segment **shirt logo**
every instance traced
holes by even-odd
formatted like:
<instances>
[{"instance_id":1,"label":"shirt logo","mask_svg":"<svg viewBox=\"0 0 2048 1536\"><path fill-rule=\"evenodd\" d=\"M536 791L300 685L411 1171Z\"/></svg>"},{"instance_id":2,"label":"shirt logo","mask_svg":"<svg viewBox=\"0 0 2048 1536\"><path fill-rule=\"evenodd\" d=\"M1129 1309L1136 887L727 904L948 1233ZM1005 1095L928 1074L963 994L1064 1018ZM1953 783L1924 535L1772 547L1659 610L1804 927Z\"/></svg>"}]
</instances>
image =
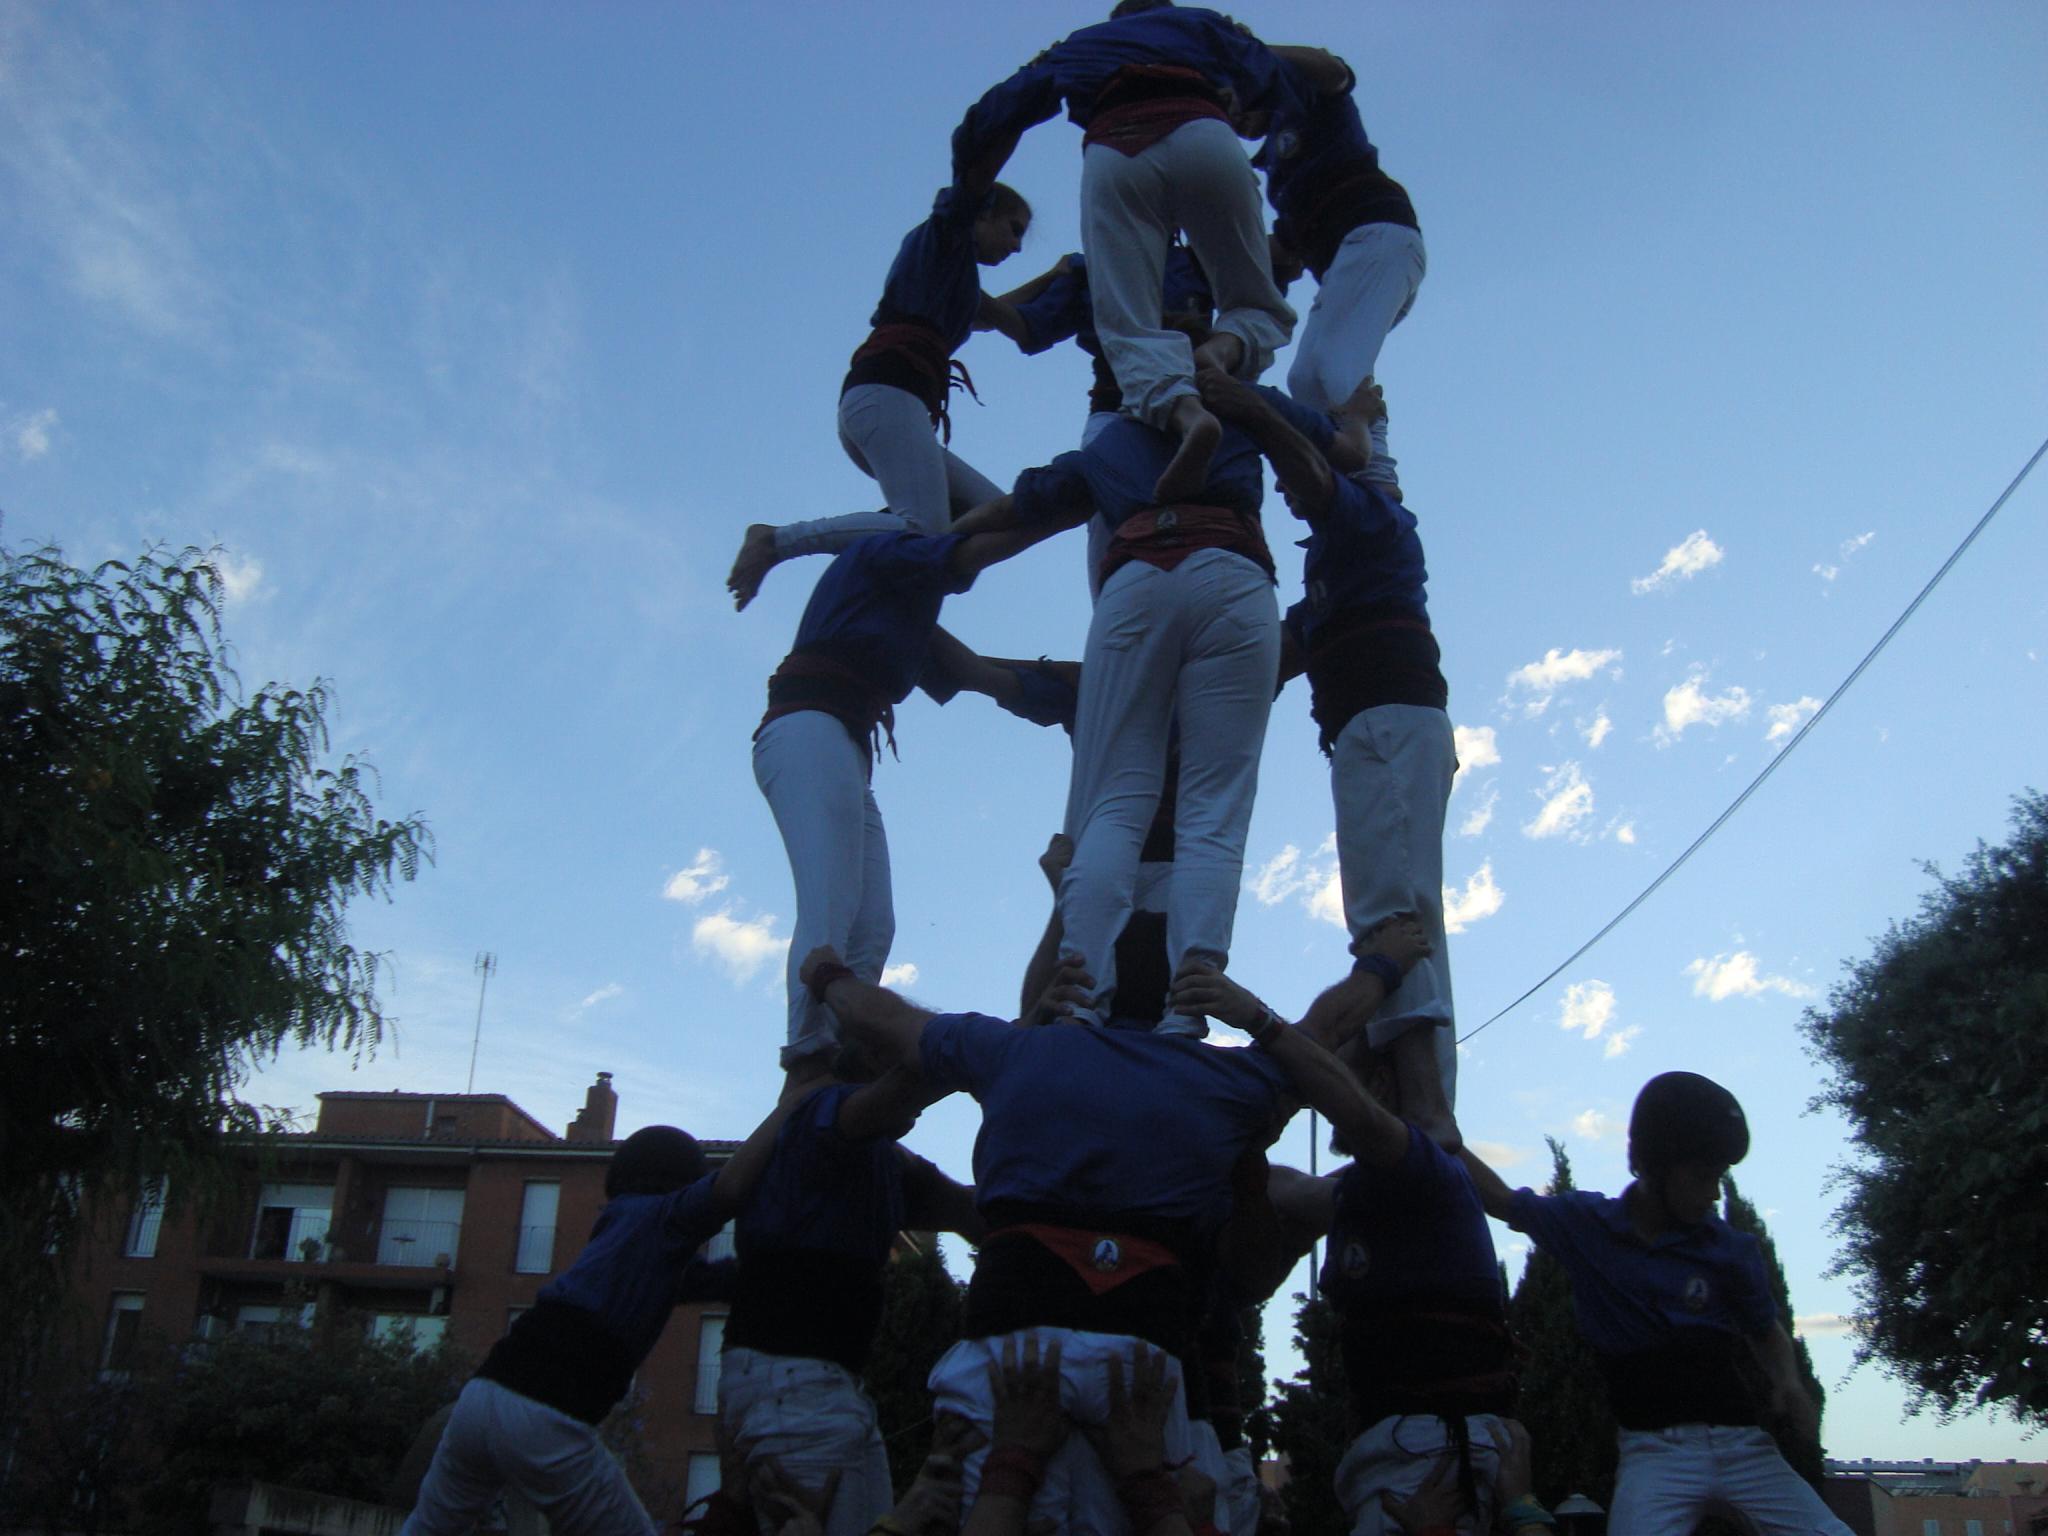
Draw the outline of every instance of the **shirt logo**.
<instances>
[{"instance_id":1,"label":"shirt logo","mask_svg":"<svg viewBox=\"0 0 2048 1536\"><path fill-rule=\"evenodd\" d=\"M1682 1296L1683 1304L1689 1312L1699 1313L1705 1310L1709 1297L1709 1288L1707 1280L1702 1276L1695 1274L1686 1281Z\"/></svg>"},{"instance_id":2,"label":"shirt logo","mask_svg":"<svg viewBox=\"0 0 2048 1536\"><path fill-rule=\"evenodd\" d=\"M1121 1264L1121 1249L1114 1239L1107 1237L1100 1238L1094 1248L1092 1258L1093 1267L1099 1272L1108 1272L1116 1270Z\"/></svg>"},{"instance_id":3,"label":"shirt logo","mask_svg":"<svg viewBox=\"0 0 2048 1536\"><path fill-rule=\"evenodd\" d=\"M1340 1264L1341 1271L1347 1279L1360 1279L1370 1270L1370 1257L1368 1247L1361 1241L1354 1240L1347 1243L1341 1255Z\"/></svg>"}]
</instances>

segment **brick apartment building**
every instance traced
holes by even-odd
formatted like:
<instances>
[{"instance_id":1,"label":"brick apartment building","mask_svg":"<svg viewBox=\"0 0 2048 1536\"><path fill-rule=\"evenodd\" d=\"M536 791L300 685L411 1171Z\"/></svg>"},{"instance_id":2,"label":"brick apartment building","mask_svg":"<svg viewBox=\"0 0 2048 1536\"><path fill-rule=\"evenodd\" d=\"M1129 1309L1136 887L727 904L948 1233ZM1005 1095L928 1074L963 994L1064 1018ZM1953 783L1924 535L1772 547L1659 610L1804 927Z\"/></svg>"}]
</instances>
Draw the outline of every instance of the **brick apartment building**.
<instances>
[{"instance_id":1,"label":"brick apartment building","mask_svg":"<svg viewBox=\"0 0 2048 1536\"><path fill-rule=\"evenodd\" d=\"M144 1330L168 1340L213 1337L232 1329L311 1323L310 1309L360 1314L373 1334L405 1333L424 1345L445 1336L478 1360L547 1282L577 1255L604 1201L603 1180L614 1142L617 1099L608 1073L599 1073L573 1122L560 1137L501 1094L323 1093L314 1129L252 1142L244 1194L206 1219L183 1207L167 1218L161 1191L144 1192L119 1223L96 1223L81 1252L73 1291L90 1316L105 1318L100 1366L117 1370ZM636 1381L646 1392L643 1440L652 1471L694 1496L717 1484L713 1433L723 1309L681 1307ZM735 1142L705 1142L714 1162L731 1155Z\"/></svg>"},{"instance_id":2,"label":"brick apartment building","mask_svg":"<svg viewBox=\"0 0 2048 1536\"><path fill-rule=\"evenodd\" d=\"M1860 1536L2044 1536L2048 1531L2048 1464L2037 1462L1827 1460L1825 1495L1832 1510Z\"/></svg>"}]
</instances>

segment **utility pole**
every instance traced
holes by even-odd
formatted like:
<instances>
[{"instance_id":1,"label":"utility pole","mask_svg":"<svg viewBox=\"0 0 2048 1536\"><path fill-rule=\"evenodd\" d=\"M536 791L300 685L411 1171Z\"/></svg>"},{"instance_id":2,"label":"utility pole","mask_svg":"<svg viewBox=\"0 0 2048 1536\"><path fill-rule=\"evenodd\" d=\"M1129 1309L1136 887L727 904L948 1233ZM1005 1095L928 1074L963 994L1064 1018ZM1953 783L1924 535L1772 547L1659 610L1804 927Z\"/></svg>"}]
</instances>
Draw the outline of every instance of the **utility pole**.
<instances>
[{"instance_id":1,"label":"utility pole","mask_svg":"<svg viewBox=\"0 0 2048 1536\"><path fill-rule=\"evenodd\" d=\"M473 967L479 978L479 997L468 1083L465 1093L473 1093L485 998L488 981L497 968L497 958L493 952L484 951L477 954Z\"/></svg>"}]
</instances>

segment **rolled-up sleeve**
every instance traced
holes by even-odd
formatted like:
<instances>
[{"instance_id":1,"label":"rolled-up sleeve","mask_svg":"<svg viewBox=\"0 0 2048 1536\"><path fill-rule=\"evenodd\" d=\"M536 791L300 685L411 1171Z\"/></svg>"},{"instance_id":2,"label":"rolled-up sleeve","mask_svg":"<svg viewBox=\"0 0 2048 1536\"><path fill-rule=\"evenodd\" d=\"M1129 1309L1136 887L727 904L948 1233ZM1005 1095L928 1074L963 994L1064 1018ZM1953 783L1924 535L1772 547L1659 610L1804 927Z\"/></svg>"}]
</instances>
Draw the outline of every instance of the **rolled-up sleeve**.
<instances>
[{"instance_id":1,"label":"rolled-up sleeve","mask_svg":"<svg viewBox=\"0 0 2048 1536\"><path fill-rule=\"evenodd\" d=\"M949 1090L963 1090L977 1097L997 1075L1024 1033L1012 1023L977 1014L940 1014L927 1020L921 1032L919 1048L921 1074L931 1085Z\"/></svg>"}]
</instances>

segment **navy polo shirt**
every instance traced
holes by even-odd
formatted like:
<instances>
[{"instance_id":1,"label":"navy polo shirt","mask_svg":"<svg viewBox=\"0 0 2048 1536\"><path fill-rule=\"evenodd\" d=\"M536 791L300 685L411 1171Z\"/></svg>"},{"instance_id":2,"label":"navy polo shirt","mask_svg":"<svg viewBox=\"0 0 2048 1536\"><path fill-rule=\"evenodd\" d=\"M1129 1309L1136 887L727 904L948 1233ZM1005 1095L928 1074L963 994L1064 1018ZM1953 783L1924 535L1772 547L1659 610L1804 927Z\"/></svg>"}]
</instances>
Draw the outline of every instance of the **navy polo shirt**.
<instances>
[{"instance_id":1,"label":"navy polo shirt","mask_svg":"<svg viewBox=\"0 0 2048 1536\"><path fill-rule=\"evenodd\" d=\"M1038 355L1069 338L1093 358L1103 355L1093 320L1092 298L1083 254L1073 253L1064 258L1068 266L1033 299L1016 307L1030 339L1021 348L1028 355ZM1163 310L1168 315L1213 308L1213 296L1205 275L1187 247L1176 245L1169 247L1164 275Z\"/></svg>"},{"instance_id":2,"label":"navy polo shirt","mask_svg":"<svg viewBox=\"0 0 2048 1536\"><path fill-rule=\"evenodd\" d=\"M1230 1170L1245 1146L1264 1143L1295 1108L1287 1075L1261 1051L1213 1046L1194 1039L1065 1023L1029 1029L977 1014L946 1014L926 1021L920 1045L921 1073L935 1088L967 1090L981 1105L984 1115L973 1153L977 1204L1011 1202L1157 1217L1206 1231L1219 1226L1230 1208Z\"/></svg>"},{"instance_id":3,"label":"navy polo shirt","mask_svg":"<svg viewBox=\"0 0 2048 1536\"><path fill-rule=\"evenodd\" d=\"M900 702L916 686L927 665L931 635L947 595L968 591L974 578L957 575L950 560L964 536L883 533L867 536L836 555L820 577L808 601L797 633L794 650L831 654L849 660L892 701Z\"/></svg>"},{"instance_id":4,"label":"navy polo shirt","mask_svg":"<svg viewBox=\"0 0 2048 1536\"><path fill-rule=\"evenodd\" d=\"M666 1196L620 1195L603 1206L589 1241L570 1267L541 1290L536 1301L559 1302L591 1314L638 1364L652 1351L675 1305L681 1276L700 1246L720 1230L724 1218L713 1207L712 1189L717 1175L709 1174L683 1190Z\"/></svg>"},{"instance_id":5,"label":"navy polo shirt","mask_svg":"<svg viewBox=\"0 0 2048 1536\"><path fill-rule=\"evenodd\" d=\"M1404 189L1380 170L1378 152L1366 135L1351 86L1336 94L1321 94L1308 85L1294 65L1282 64L1288 87L1253 164L1267 174L1267 195L1276 215L1276 230L1320 275L1344 234L1365 223L1386 222L1418 228L1414 210Z\"/></svg>"},{"instance_id":6,"label":"navy polo shirt","mask_svg":"<svg viewBox=\"0 0 2048 1536\"><path fill-rule=\"evenodd\" d=\"M1339 1311L1420 1299L1499 1304L1502 1295L1498 1264L1480 1197L1463 1165L1411 1124L1406 1155L1397 1169L1379 1170L1352 1164L1339 1176L1334 1217L1320 1284Z\"/></svg>"},{"instance_id":7,"label":"navy polo shirt","mask_svg":"<svg viewBox=\"0 0 2048 1536\"><path fill-rule=\"evenodd\" d=\"M1426 568L1415 515L1381 488L1338 474L1333 502L1320 516L1310 519L1311 536L1299 544L1304 551L1304 598L1288 610L1285 621L1304 649L1312 645L1323 626L1344 614L1369 609L1385 614L1401 612L1426 621Z\"/></svg>"},{"instance_id":8,"label":"navy polo shirt","mask_svg":"<svg viewBox=\"0 0 2048 1536\"><path fill-rule=\"evenodd\" d=\"M1114 529L1137 513L1156 505L1152 490L1177 449L1170 437L1130 417L1119 417L1082 448L1063 453L1046 466L1024 470L1012 491L1020 522L1070 519L1074 513L1099 512ZM1257 518L1264 498L1264 464L1254 440L1226 422L1209 470L1209 482L1192 502L1236 511L1248 518ZM1303 407L1279 389L1259 385L1261 395L1320 450L1327 452L1335 436L1330 416Z\"/></svg>"},{"instance_id":9,"label":"navy polo shirt","mask_svg":"<svg viewBox=\"0 0 2048 1536\"><path fill-rule=\"evenodd\" d=\"M918 322L934 329L953 351L970 337L982 294L974 237L974 223L990 204L989 195L977 197L956 186L947 186L936 195L932 216L906 235L891 266L871 325Z\"/></svg>"}]
</instances>

